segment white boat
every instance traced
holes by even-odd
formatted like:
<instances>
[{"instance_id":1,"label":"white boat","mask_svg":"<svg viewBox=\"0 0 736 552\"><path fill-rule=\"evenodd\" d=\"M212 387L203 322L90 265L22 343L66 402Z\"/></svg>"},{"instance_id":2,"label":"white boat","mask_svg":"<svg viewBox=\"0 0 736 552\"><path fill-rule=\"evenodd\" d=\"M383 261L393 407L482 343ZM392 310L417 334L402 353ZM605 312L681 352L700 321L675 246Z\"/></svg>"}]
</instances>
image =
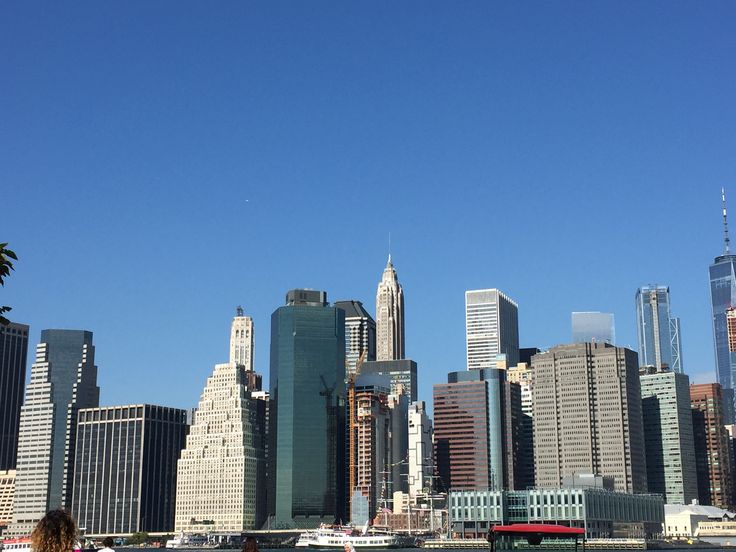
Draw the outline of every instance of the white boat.
<instances>
[{"instance_id":1,"label":"white boat","mask_svg":"<svg viewBox=\"0 0 736 552\"><path fill-rule=\"evenodd\" d=\"M173 539L167 540L166 544L166 548L177 549L193 549L206 548L209 544L209 538L205 535L187 535L183 533Z\"/></svg>"},{"instance_id":2,"label":"white boat","mask_svg":"<svg viewBox=\"0 0 736 552\"><path fill-rule=\"evenodd\" d=\"M307 531L301 534L296 544L299 548L343 549L347 545L352 549L364 549L371 548L375 549L398 548L400 543L398 537L392 533L369 532L366 527L361 533L350 527L342 527L338 528L323 526L313 531Z\"/></svg>"},{"instance_id":3,"label":"white boat","mask_svg":"<svg viewBox=\"0 0 736 552\"><path fill-rule=\"evenodd\" d=\"M25 537L21 538L9 539L2 541L2 548L3 552L31 552L31 541L30 537Z\"/></svg>"}]
</instances>

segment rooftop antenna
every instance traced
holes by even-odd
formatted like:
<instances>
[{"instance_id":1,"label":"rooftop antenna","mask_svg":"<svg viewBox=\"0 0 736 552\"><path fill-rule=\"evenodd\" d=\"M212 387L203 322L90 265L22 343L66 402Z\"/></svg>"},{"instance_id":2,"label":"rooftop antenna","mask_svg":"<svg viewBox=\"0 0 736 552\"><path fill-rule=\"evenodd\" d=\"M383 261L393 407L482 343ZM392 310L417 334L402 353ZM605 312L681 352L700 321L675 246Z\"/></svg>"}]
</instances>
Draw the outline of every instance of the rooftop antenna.
<instances>
[{"instance_id":1,"label":"rooftop antenna","mask_svg":"<svg viewBox=\"0 0 736 552\"><path fill-rule=\"evenodd\" d=\"M388 263L391 264L391 232L389 232L388 241L388 252L389 250L388 259Z\"/></svg>"},{"instance_id":2,"label":"rooftop antenna","mask_svg":"<svg viewBox=\"0 0 736 552\"><path fill-rule=\"evenodd\" d=\"M725 193L725 188L722 187L722 206L724 229L724 241L725 255L730 255L730 240L728 231L727 214L726 202Z\"/></svg>"},{"instance_id":3,"label":"rooftop antenna","mask_svg":"<svg viewBox=\"0 0 736 552\"><path fill-rule=\"evenodd\" d=\"M244 315L244 311L242 306L238 305L236 308L236 315L239 317L243 317Z\"/></svg>"}]
</instances>

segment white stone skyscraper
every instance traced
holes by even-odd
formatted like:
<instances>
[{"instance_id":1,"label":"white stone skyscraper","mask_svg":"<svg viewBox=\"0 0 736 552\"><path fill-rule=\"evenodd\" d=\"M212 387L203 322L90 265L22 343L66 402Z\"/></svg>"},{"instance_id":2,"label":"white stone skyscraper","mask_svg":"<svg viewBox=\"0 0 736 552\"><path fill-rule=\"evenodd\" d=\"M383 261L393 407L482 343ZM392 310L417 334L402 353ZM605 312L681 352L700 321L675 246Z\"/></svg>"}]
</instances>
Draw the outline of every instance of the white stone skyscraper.
<instances>
[{"instance_id":1,"label":"white stone skyscraper","mask_svg":"<svg viewBox=\"0 0 736 552\"><path fill-rule=\"evenodd\" d=\"M425 488L431 488L431 479L434 469L432 435L432 422L427 413L424 401L418 401L410 404L408 414L408 488L410 496L414 498L419 494L423 493Z\"/></svg>"},{"instance_id":2,"label":"white stone skyscraper","mask_svg":"<svg viewBox=\"0 0 736 552\"><path fill-rule=\"evenodd\" d=\"M467 369L497 368L498 355L506 354L506 366L515 366L519 360L518 306L515 302L497 289L485 289L465 291L466 316Z\"/></svg>"},{"instance_id":3,"label":"white stone skyscraper","mask_svg":"<svg viewBox=\"0 0 736 552\"><path fill-rule=\"evenodd\" d=\"M254 360L253 356L254 346L254 331L252 318L244 315L243 308L238 305L236 313L231 326L230 349L230 363L244 367L246 371L251 372L254 370Z\"/></svg>"},{"instance_id":4,"label":"white stone skyscraper","mask_svg":"<svg viewBox=\"0 0 736 552\"><path fill-rule=\"evenodd\" d=\"M92 343L92 332L79 330L43 330L36 351L36 357L31 369L31 379L26 391L25 400L21 409L13 519L8 531L11 536L29 535L38 521L51 509L68 508L71 499L78 409L98 406L97 368L94 364L94 347Z\"/></svg>"},{"instance_id":5,"label":"white stone skyscraper","mask_svg":"<svg viewBox=\"0 0 736 552\"><path fill-rule=\"evenodd\" d=\"M252 369L252 340L252 320L239 309L231 330L231 362L215 365L213 374L207 379L185 447L178 462L175 525L176 532L208 532L215 531L238 532L257 528L262 512L258 511L259 495L265 479L264 441L257 417L257 401L252 397L246 367L249 361Z\"/></svg>"},{"instance_id":6,"label":"white stone skyscraper","mask_svg":"<svg viewBox=\"0 0 736 552\"><path fill-rule=\"evenodd\" d=\"M397 275L389 254L387 265L383 272L382 279L378 285L376 299L376 357L378 361L405 359L404 304L403 290L398 280Z\"/></svg>"}]
</instances>

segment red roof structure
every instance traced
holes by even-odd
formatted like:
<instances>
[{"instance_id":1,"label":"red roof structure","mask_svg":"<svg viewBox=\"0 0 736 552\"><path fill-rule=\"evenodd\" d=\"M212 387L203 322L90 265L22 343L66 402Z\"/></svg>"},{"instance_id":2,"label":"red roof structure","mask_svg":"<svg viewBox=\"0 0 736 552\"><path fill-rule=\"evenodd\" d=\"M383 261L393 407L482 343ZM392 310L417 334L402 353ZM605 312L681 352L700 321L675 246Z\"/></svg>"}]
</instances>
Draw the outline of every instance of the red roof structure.
<instances>
[{"instance_id":1,"label":"red roof structure","mask_svg":"<svg viewBox=\"0 0 736 552\"><path fill-rule=\"evenodd\" d=\"M538 534L551 537L558 536L565 536L584 535L586 531L582 528L577 528L551 524L530 524L518 523L520 524L502 525L496 525L491 528L489 532L498 533L519 535Z\"/></svg>"}]
</instances>

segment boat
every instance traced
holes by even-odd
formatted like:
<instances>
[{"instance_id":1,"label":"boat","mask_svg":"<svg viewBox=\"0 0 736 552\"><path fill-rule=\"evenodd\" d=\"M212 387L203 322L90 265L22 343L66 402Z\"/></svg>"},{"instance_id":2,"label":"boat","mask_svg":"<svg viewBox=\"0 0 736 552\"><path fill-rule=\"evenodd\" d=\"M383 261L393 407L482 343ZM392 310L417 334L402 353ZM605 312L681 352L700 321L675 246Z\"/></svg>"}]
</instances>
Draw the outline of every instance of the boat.
<instances>
[{"instance_id":1,"label":"boat","mask_svg":"<svg viewBox=\"0 0 736 552\"><path fill-rule=\"evenodd\" d=\"M3 552L31 552L31 541L30 537L21 537L23 538L7 539L2 541L2 548Z\"/></svg>"},{"instance_id":2,"label":"boat","mask_svg":"<svg viewBox=\"0 0 736 552\"><path fill-rule=\"evenodd\" d=\"M322 525L319 529L304 532L300 536L295 546L301 548L342 549L348 546L352 549L377 549L398 548L401 544L396 534L373 531L368 531L367 525L361 532L350 526L328 526Z\"/></svg>"},{"instance_id":3,"label":"boat","mask_svg":"<svg viewBox=\"0 0 736 552\"><path fill-rule=\"evenodd\" d=\"M198 549L211 547L207 535L199 535L195 534L189 535L182 533L180 535L172 539L167 540L165 547L168 549Z\"/></svg>"}]
</instances>

